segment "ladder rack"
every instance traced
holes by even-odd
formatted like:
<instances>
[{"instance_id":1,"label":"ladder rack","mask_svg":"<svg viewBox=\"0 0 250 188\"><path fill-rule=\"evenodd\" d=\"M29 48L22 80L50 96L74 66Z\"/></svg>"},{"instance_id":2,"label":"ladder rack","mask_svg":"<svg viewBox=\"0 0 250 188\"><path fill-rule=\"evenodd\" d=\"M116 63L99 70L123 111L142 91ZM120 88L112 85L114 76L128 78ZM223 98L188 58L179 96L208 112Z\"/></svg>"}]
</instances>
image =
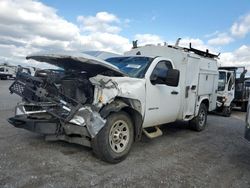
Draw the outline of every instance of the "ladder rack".
<instances>
[{"instance_id":1,"label":"ladder rack","mask_svg":"<svg viewBox=\"0 0 250 188\"><path fill-rule=\"evenodd\" d=\"M220 54L220 53L216 55L216 54L209 53L209 52L208 48L206 51L201 51L203 50L196 49L192 47L191 43L189 43L189 48L183 48L186 50L190 52L194 52L196 54L204 57L213 58L218 58Z\"/></svg>"}]
</instances>

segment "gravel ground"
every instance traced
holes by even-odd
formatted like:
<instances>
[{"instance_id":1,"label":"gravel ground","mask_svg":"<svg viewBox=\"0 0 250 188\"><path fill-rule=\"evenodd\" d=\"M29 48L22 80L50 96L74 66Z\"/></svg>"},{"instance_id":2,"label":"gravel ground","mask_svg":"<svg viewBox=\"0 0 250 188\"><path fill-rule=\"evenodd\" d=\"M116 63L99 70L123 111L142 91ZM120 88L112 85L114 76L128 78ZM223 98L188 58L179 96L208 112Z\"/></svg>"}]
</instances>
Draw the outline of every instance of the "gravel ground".
<instances>
[{"instance_id":1,"label":"gravel ground","mask_svg":"<svg viewBox=\"0 0 250 188\"><path fill-rule=\"evenodd\" d=\"M135 143L130 154L126 160L116 165L111 165L101 161L93 156L91 149L85 147L63 142L46 142L42 136L20 129L15 128L7 123L6 118L11 116L14 112L13 108L19 98L15 96L10 96L7 91L10 81L0 81L0 187L84 187L229 187L250 188L250 143L244 140L243 136L244 130L244 114L240 112L233 112L233 116L229 118L213 115L209 115L208 120L208 126L206 130L199 133L189 130L186 123L180 122L163 126L163 136L152 140L143 137L142 141Z\"/></svg>"}]
</instances>

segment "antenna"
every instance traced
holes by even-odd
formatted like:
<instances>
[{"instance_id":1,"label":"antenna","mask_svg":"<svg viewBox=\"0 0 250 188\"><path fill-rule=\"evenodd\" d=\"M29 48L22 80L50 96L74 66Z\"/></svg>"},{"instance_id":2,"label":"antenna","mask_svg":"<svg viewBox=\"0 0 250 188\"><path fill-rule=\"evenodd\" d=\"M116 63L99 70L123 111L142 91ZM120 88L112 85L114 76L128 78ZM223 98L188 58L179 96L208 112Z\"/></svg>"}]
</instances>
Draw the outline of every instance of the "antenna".
<instances>
[{"instance_id":1,"label":"antenna","mask_svg":"<svg viewBox=\"0 0 250 188\"><path fill-rule=\"evenodd\" d=\"M178 47L179 45L179 41L180 43L181 38L178 38L175 44L175 47Z\"/></svg>"},{"instance_id":2,"label":"antenna","mask_svg":"<svg viewBox=\"0 0 250 188\"><path fill-rule=\"evenodd\" d=\"M132 49L138 48L138 43L137 45L138 40L134 40L136 41L132 41L132 45L133 45Z\"/></svg>"}]
</instances>

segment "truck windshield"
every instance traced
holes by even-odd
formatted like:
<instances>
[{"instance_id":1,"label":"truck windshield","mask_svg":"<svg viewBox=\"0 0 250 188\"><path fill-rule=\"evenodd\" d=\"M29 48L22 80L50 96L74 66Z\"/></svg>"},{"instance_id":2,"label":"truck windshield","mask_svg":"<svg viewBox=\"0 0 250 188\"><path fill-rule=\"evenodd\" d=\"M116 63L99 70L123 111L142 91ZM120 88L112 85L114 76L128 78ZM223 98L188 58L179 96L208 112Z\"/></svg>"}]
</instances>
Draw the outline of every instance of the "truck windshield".
<instances>
[{"instance_id":1,"label":"truck windshield","mask_svg":"<svg viewBox=\"0 0 250 188\"><path fill-rule=\"evenodd\" d=\"M218 87L218 91L224 91L225 90L226 78L226 72L219 72L219 76Z\"/></svg>"},{"instance_id":2,"label":"truck windshield","mask_svg":"<svg viewBox=\"0 0 250 188\"><path fill-rule=\"evenodd\" d=\"M114 57L106 59L106 61L114 65L120 69L123 72L127 74L132 77L139 78L143 78L153 58L147 57Z\"/></svg>"},{"instance_id":3,"label":"truck windshield","mask_svg":"<svg viewBox=\"0 0 250 188\"><path fill-rule=\"evenodd\" d=\"M0 72L4 72L4 68L2 66L0 69Z\"/></svg>"}]
</instances>

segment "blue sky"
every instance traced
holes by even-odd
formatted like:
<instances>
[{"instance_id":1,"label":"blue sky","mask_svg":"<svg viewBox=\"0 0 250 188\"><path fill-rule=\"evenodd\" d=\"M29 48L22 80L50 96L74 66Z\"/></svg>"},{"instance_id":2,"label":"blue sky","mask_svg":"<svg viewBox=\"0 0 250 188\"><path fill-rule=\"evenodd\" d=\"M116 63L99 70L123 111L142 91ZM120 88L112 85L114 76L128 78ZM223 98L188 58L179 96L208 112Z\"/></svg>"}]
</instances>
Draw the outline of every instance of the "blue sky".
<instances>
[{"instance_id":1,"label":"blue sky","mask_svg":"<svg viewBox=\"0 0 250 188\"><path fill-rule=\"evenodd\" d=\"M130 38L138 33L152 33L161 36L163 39L173 41L180 37L187 37L198 38L206 40L206 36L215 32L227 32L233 23L239 19L240 17L250 13L250 2L246 0L223 0L217 1L213 0L209 1L203 1L197 0L185 1L181 0L169 1L160 0L156 1L119 1L115 0L103 1L94 0L88 1L77 0L73 1L49 0L42 0L45 4L53 7L57 10L59 15L76 24L76 17L79 15L94 15L98 12L105 11L114 14L120 18L126 19L130 19L129 27L124 28L121 33L124 36ZM223 51L228 51L233 50L241 45L250 43L250 34L246 37L238 40L228 45L223 46L220 50Z\"/></svg>"},{"instance_id":2,"label":"blue sky","mask_svg":"<svg viewBox=\"0 0 250 188\"><path fill-rule=\"evenodd\" d=\"M159 0L155 1L110 0L104 1L92 0L88 1L78 0L0 0L0 62L8 62L16 64L31 64L39 66L41 65L34 62L27 62L24 57L33 53L47 53L53 51L76 51L103 50L122 54L124 52L132 48L132 40L138 39L139 45L150 44L156 44L165 42L173 44L180 36L182 39L179 45L186 46L192 41L192 46L203 50L208 49L215 53L222 52L218 63L229 66L232 65L247 66L250 70L250 2L246 0L237 0L204 1L192 0L186 1L182 0L168 1Z\"/></svg>"}]
</instances>

